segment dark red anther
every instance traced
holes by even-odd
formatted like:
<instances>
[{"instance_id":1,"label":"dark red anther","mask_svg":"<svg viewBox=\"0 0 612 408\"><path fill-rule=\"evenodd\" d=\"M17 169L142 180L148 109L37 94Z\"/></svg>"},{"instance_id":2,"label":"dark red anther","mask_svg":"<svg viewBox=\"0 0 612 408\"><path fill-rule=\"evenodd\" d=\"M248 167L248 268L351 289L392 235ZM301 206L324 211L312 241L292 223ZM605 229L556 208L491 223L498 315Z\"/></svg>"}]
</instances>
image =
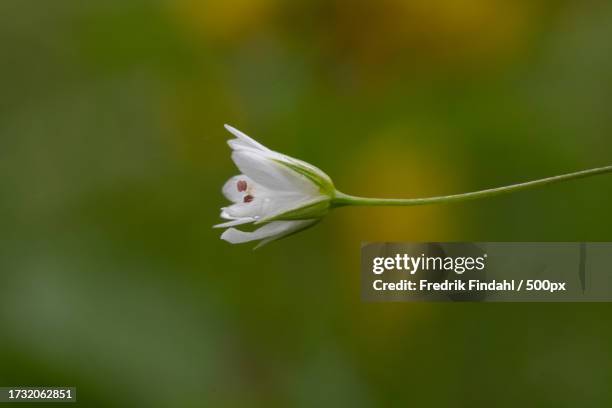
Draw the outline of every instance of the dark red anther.
<instances>
[{"instance_id":1,"label":"dark red anther","mask_svg":"<svg viewBox=\"0 0 612 408\"><path fill-rule=\"evenodd\" d=\"M247 190L247 182L244 180L239 180L237 183L237 189L239 192L243 192Z\"/></svg>"},{"instance_id":2,"label":"dark red anther","mask_svg":"<svg viewBox=\"0 0 612 408\"><path fill-rule=\"evenodd\" d=\"M253 201L254 197L251 195L247 195L245 196L244 196L243 200L245 203L249 203L249 202Z\"/></svg>"}]
</instances>

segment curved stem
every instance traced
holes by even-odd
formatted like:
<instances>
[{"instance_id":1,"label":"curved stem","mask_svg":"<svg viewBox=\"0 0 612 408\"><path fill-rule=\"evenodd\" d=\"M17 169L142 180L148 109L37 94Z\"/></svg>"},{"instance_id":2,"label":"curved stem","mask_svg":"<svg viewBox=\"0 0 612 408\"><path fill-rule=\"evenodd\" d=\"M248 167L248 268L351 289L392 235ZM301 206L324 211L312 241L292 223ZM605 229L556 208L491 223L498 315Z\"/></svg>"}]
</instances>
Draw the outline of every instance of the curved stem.
<instances>
[{"instance_id":1,"label":"curved stem","mask_svg":"<svg viewBox=\"0 0 612 408\"><path fill-rule=\"evenodd\" d=\"M597 168L561 175L527 182L501 187L472 192L452 195L422 198L402 199L369 198L353 196L336 191L335 197L332 201L332 206L344 206L348 205L359 206L411 206L442 203L458 202L489 197L497 195L546 185L570 180L594 176L599 174L612 173L612 165L608 166Z\"/></svg>"}]
</instances>

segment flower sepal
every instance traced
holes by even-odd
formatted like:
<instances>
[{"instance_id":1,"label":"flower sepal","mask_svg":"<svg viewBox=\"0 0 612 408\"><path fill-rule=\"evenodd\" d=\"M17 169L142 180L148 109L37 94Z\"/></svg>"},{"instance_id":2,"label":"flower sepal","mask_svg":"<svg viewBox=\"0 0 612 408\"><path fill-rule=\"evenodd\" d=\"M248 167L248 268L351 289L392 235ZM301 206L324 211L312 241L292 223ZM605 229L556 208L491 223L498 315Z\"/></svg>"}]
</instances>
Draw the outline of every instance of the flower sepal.
<instances>
[{"instance_id":1,"label":"flower sepal","mask_svg":"<svg viewBox=\"0 0 612 408\"><path fill-rule=\"evenodd\" d=\"M267 223L273 221L303 220L310 219L316 219L324 217L329 212L330 206L330 199L326 198L308 203L304 205L276 215L259 219L253 223L255 225Z\"/></svg>"},{"instance_id":2,"label":"flower sepal","mask_svg":"<svg viewBox=\"0 0 612 408\"><path fill-rule=\"evenodd\" d=\"M319 169L303 161L285 156L282 160L273 160L277 163L285 166L296 173L302 176L318 187L319 193L324 195L333 196L335 192L335 188L331 179L323 172Z\"/></svg>"}]
</instances>

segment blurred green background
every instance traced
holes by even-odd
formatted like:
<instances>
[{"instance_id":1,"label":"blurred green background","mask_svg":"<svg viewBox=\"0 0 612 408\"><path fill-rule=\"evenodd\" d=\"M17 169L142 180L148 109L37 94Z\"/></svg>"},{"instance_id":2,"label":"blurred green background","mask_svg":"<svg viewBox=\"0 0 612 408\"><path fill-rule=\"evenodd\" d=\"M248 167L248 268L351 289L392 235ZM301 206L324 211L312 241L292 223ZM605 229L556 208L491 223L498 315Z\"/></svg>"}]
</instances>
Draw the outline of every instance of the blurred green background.
<instances>
[{"instance_id":1,"label":"blurred green background","mask_svg":"<svg viewBox=\"0 0 612 408\"><path fill-rule=\"evenodd\" d=\"M212 407L423 406L610 406L612 402L612 307L607 304L363 304L359 294L359 242L381 240L612 241L612 179L604 176L477 202L417 208L350 208L334 211L317 227L253 252L251 244L233 246L219 239L219 208L226 203L219 188L235 172L222 124L230 123L273 149L311 162L328 172L341 190L351 194L408 197L465 192L612 163L612 3L599 1L489 0L282 1L278 0L56 1L5 0L0 3L0 203L3 244L0 248L0 385L76 385L82 406Z\"/></svg>"}]
</instances>

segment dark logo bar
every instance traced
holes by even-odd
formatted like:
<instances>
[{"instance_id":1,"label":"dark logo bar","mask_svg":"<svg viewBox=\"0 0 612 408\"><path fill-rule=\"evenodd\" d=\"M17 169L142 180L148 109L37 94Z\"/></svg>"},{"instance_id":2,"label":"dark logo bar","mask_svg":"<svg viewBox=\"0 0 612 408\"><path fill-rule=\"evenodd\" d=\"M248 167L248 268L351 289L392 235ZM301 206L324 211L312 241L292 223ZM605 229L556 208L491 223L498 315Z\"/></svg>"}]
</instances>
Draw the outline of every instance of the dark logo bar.
<instances>
[{"instance_id":1,"label":"dark logo bar","mask_svg":"<svg viewBox=\"0 0 612 408\"><path fill-rule=\"evenodd\" d=\"M439 243L409 243L385 242L385 243L363 243L361 251L361 288L363 301L459 301L520 302L612 302L612 243L565 243L553 242L543 243L495 242L473 243L463 242Z\"/></svg>"}]
</instances>

